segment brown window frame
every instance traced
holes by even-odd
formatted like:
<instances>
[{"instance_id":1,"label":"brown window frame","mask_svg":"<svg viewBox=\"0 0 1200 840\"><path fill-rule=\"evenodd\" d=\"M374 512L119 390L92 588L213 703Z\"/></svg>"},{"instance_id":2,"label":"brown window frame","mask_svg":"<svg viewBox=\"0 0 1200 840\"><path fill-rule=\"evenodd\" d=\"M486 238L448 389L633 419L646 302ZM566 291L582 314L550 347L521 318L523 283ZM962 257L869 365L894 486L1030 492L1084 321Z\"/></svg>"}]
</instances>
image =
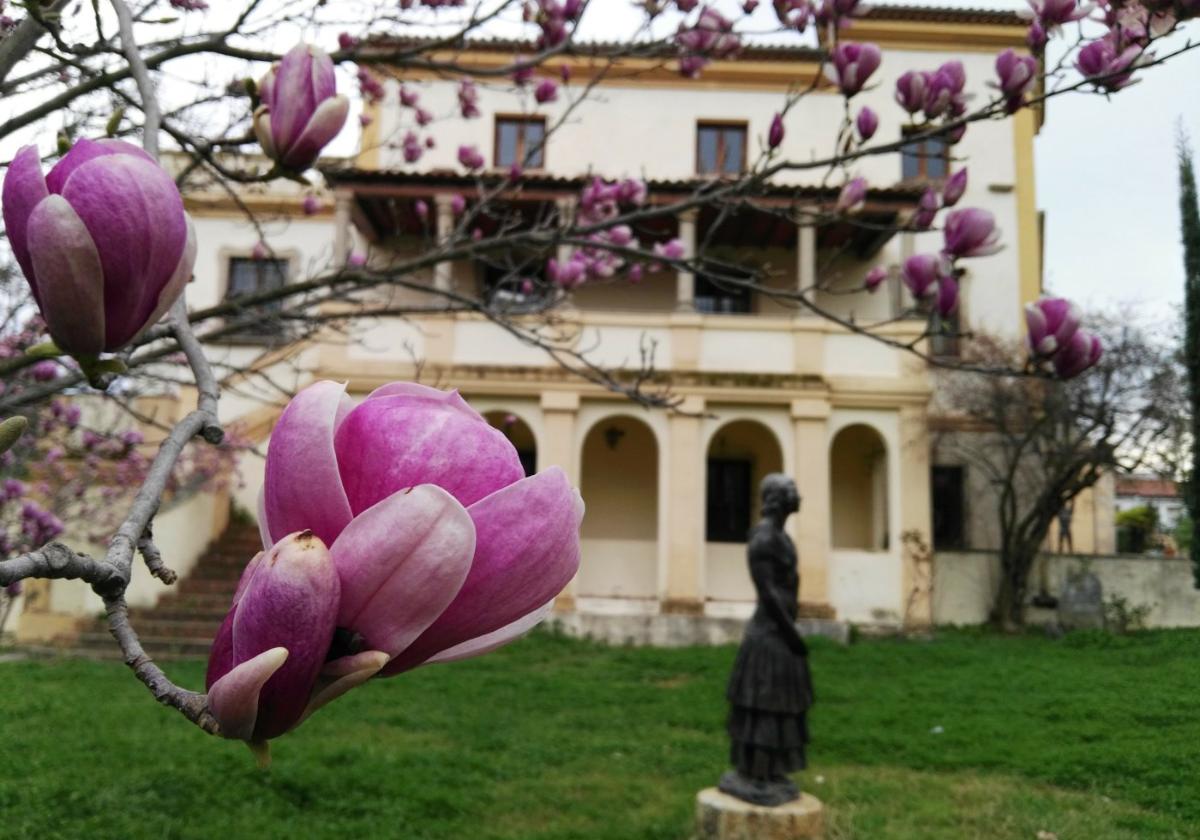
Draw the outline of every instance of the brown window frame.
<instances>
[{"instance_id":1,"label":"brown window frame","mask_svg":"<svg viewBox=\"0 0 1200 840\"><path fill-rule=\"evenodd\" d=\"M920 180L931 181L944 181L950 174L950 144L938 134L912 144L905 144L901 149L901 155L902 181ZM923 151L923 147L931 141L939 141L942 145L942 151L940 156L943 166L943 175L929 175L929 163L933 156ZM913 135L929 132L929 126L910 126L901 128L902 141ZM903 171L906 159L915 159L918 171L915 176L906 176ZM911 146L922 146L922 151L918 154L911 154L906 151Z\"/></svg>"},{"instance_id":2,"label":"brown window frame","mask_svg":"<svg viewBox=\"0 0 1200 840\"><path fill-rule=\"evenodd\" d=\"M698 176L736 177L746 172L747 164L747 149L749 136L748 122L743 120L698 120L696 124L695 139L695 171ZM737 172L728 172L723 170L709 171L703 170L701 164L701 151L700 134L703 129L739 129L742 135L741 154ZM718 157L722 163L725 159L723 147L724 139L722 134L718 142Z\"/></svg>"},{"instance_id":3,"label":"brown window frame","mask_svg":"<svg viewBox=\"0 0 1200 840\"><path fill-rule=\"evenodd\" d=\"M542 116L526 114L504 113L497 113L494 117L493 146L493 164L496 169L511 167L515 162L523 167L527 152L525 143L526 137L524 126L532 124L540 124L542 131L541 158L539 165L526 167L532 170L544 170L546 166L547 151L546 134L546 119ZM500 131L502 123L515 123L523 126L518 135L516 159L509 163L501 163L500 158Z\"/></svg>"}]
</instances>

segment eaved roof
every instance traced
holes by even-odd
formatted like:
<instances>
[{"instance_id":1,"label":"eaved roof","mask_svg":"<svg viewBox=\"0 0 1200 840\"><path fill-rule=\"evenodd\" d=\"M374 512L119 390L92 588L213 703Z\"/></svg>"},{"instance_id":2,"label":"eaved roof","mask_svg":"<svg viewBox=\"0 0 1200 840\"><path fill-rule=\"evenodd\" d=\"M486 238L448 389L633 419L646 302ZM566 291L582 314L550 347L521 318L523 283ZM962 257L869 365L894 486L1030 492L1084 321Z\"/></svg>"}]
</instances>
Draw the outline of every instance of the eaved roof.
<instances>
[{"instance_id":1,"label":"eaved roof","mask_svg":"<svg viewBox=\"0 0 1200 840\"><path fill-rule=\"evenodd\" d=\"M1121 497L1141 497L1171 499L1179 498L1181 496L1177 483L1171 480L1150 476L1130 476L1117 478L1116 485L1116 496Z\"/></svg>"}]
</instances>

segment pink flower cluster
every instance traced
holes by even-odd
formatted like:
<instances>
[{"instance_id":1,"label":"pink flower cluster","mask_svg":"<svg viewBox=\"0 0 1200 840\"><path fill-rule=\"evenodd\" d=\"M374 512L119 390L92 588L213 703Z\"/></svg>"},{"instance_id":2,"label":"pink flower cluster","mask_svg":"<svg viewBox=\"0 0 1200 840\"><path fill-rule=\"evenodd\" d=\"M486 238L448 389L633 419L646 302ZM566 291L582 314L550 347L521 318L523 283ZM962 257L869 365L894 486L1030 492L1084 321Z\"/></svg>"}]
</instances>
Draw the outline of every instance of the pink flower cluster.
<instances>
[{"instance_id":1,"label":"pink flower cluster","mask_svg":"<svg viewBox=\"0 0 1200 840\"><path fill-rule=\"evenodd\" d=\"M976 208L954 210L947 215L943 231L943 247L940 253L923 253L907 258L901 268L902 281L916 300L931 306L941 317L949 317L957 309L959 298L959 280L961 273L956 264L959 259L987 256L1001 250L1000 239L993 215L988 211ZM957 201L966 187L965 173L960 182L954 184L950 197ZM864 285L880 284L883 279L869 275Z\"/></svg>"},{"instance_id":2,"label":"pink flower cluster","mask_svg":"<svg viewBox=\"0 0 1200 840\"><path fill-rule=\"evenodd\" d=\"M627 265L627 259L611 248L641 249L641 245L628 225L614 225L587 235L587 240L595 245L578 247L565 262L552 258L547 263L547 275L550 281L561 288L569 290L589 280L611 278ZM577 226L588 227L605 224L618 216L622 207L631 208L641 206L646 201L647 191L644 181L633 179L609 182L597 177L581 191L576 220ZM629 268L634 280L639 279L643 270L639 264Z\"/></svg>"},{"instance_id":3,"label":"pink flower cluster","mask_svg":"<svg viewBox=\"0 0 1200 840\"><path fill-rule=\"evenodd\" d=\"M567 40L583 9L583 0L539 0L525 4L524 19L536 24L541 30L536 43L538 51L558 47Z\"/></svg>"},{"instance_id":4,"label":"pink flower cluster","mask_svg":"<svg viewBox=\"0 0 1200 840\"><path fill-rule=\"evenodd\" d=\"M733 23L711 7L704 7L693 25L681 23L675 37L675 42L680 52L679 67L680 73L687 78L697 78L704 66L711 61L734 57L742 47L740 36L733 30Z\"/></svg>"},{"instance_id":5,"label":"pink flower cluster","mask_svg":"<svg viewBox=\"0 0 1200 840\"><path fill-rule=\"evenodd\" d=\"M1025 314L1029 349L1035 362L1048 362L1057 375L1065 379L1076 376L1096 364L1102 356L1103 349L1099 338L1093 334L1080 328L1081 314L1076 306L1066 299L1050 297L1026 305Z\"/></svg>"},{"instance_id":6,"label":"pink flower cluster","mask_svg":"<svg viewBox=\"0 0 1200 840\"><path fill-rule=\"evenodd\" d=\"M940 119L954 120L967 112L967 97L965 93L966 76L962 62L954 60L946 62L933 71L906 71L897 80L895 90L895 101L910 115L922 114L926 122ZM958 142L965 132L965 124L946 132L943 136L952 143Z\"/></svg>"}]
</instances>

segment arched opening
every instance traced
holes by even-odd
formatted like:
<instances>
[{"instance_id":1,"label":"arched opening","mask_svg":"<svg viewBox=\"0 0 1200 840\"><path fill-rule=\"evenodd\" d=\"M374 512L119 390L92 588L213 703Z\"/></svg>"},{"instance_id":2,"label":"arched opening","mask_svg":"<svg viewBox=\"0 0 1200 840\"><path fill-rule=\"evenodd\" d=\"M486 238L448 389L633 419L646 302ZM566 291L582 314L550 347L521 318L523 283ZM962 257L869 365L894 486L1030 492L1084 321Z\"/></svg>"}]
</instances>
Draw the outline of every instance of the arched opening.
<instances>
[{"instance_id":1,"label":"arched opening","mask_svg":"<svg viewBox=\"0 0 1200 840\"><path fill-rule=\"evenodd\" d=\"M781 447L774 433L762 423L750 420L736 420L721 426L711 439L707 450L705 523L706 543L706 593L708 598L718 600L753 600L755 595L746 564L745 545L749 530L762 514L759 486L766 475L783 470L783 457Z\"/></svg>"},{"instance_id":2,"label":"arched opening","mask_svg":"<svg viewBox=\"0 0 1200 840\"><path fill-rule=\"evenodd\" d=\"M600 421L588 431L582 448L581 491L587 507L581 530L582 558L577 591L580 596L638 598L657 597L658 523L658 445L653 432L645 422L628 416L617 416Z\"/></svg>"},{"instance_id":3,"label":"arched opening","mask_svg":"<svg viewBox=\"0 0 1200 840\"><path fill-rule=\"evenodd\" d=\"M495 428L499 430L506 436L516 449L526 476L532 475L536 472L537 456L537 449L536 440L530 427L516 415L502 411L492 411L484 414L485 419Z\"/></svg>"},{"instance_id":4,"label":"arched opening","mask_svg":"<svg viewBox=\"0 0 1200 840\"><path fill-rule=\"evenodd\" d=\"M837 432L832 444L830 460L831 489L832 547L836 549L853 549L871 551L886 551L889 547L888 518L887 458L886 444L880 434L870 426L855 423Z\"/></svg>"}]
</instances>

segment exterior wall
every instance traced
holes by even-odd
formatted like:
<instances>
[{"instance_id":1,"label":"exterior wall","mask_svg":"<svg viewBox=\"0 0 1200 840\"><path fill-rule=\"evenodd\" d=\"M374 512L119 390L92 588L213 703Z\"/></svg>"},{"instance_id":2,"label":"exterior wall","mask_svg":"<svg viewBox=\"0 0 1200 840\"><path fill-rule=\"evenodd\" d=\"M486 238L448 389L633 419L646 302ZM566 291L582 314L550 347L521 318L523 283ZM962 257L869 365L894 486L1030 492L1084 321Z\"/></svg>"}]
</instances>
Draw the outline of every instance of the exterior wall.
<instances>
[{"instance_id":1,"label":"exterior wall","mask_svg":"<svg viewBox=\"0 0 1200 840\"><path fill-rule=\"evenodd\" d=\"M1194 589L1190 562L1185 559L1120 556L1101 556L1085 558L1067 555L1043 555L1050 594L1061 592L1068 573L1087 563L1102 583L1105 601L1114 595L1124 596L1132 607L1151 606L1147 622L1152 627L1200 627L1200 591ZM945 625L969 625L983 623L998 587L1000 571L998 557L992 552L939 552L934 558L934 623Z\"/></svg>"},{"instance_id":2,"label":"exterior wall","mask_svg":"<svg viewBox=\"0 0 1200 840\"><path fill-rule=\"evenodd\" d=\"M1174 497L1129 495L1122 495L1115 498L1115 510L1122 511L1146 505L1154 508L1157 514L1159 531L1168 533L1174 530L1186 513L1186 506L1182 498Z\"/></svg>"}]
</instances>

